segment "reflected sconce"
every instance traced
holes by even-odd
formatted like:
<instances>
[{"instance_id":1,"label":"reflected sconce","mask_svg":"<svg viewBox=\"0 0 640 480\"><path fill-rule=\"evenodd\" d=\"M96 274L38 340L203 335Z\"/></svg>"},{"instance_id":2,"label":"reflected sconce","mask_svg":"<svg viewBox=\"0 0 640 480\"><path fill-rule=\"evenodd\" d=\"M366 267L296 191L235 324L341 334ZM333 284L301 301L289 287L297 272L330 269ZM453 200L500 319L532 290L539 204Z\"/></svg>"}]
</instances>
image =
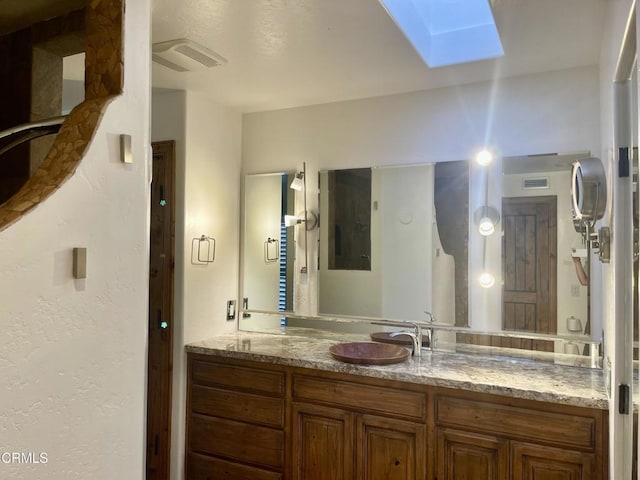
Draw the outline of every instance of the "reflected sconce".
<instances>
[{"instance_id":1,"label":"reflected sconce","mask_svg":"<svg viewBox=\"0 0 640 480\"><path fill-rule=\"evenodd\" d=\"M487 149L483 149L477 153L475 159L478 164L484 167L488 165L492 162L494 157L492 153L488 150Z\"/></svg>"},{"instance_id":2,"label":"reflected sconce","mask_svg":"<svg viewBox=\"0 0 640 480\"><path fill-rule=\"evenodd\" d=\"M474 213L474 220L480 234L484 236L492 235L495 231L495 228L498 224L500 220L500 214L496 208L484 205L486 206L479 207Z\"/></svg>"},{"instance_id":3,"label":"reflected sconce","mask_svg":"<svg viewBox=\"0 0 640 480\"><path fill-rule=\"evenodd\" d=\"M294 215L285 215L284 219L284 223L286 227L294 226L300 224L305 223L304 238L305 263L300 272L306 274L308 271L308 231L314 229L318 224L318 216L312 212L307 211L306 171L306 162L303 162L303 171L296 173L290 185L291 189L301 192L303 197L303 206L304 210L302 215L292 216Z\"/></svg>"},{"instance_id":4,"label":"reflected sconce","mask_svg":"<svg viewBox=\"0 0 640 480\"><path fill-rule=\"evenodd\" d=\"M285 215L284 218L284 223L286 227L289 227L294 226L303 222L304 220L297 216L293 215Z\"/></svg>"},{"instance_id":5,"label":"reflected sconce","mask_svg":"<svg viewBox=\"0 0 640 480\"><path fill-rule=\"evenodd\" d=\"M493 235L500 220L500 214L497 209L488 205L489 189L489 169L485 169L484 184L485 189L484 196L484 205L479 207L474 213L474 221L479 233L482 237L483 246L482 253L482 271L477 280L479 285L483 288L487 289L492 287L495 283L495 277L487 268L487 237ZM476 163L483 167L487 167L493 162L494 156L490 150L486 149L482 149L476 154L475 159Z\"/></svg>"},{"instance_id":6,"label":"reflected sconce","mask_svg":"<svg viewBox=\"0 0 640 480\"><path fill-rule=\"evenodd\" d=\"M490 273L486 271L484 271L478 278L478 282L480 286L484 288L488 288L492 287L495 283L495 277Z\"/></svg>"},{"instance_id":7,"label":"reflected sconce","mask_svg":"<svg viewBox=\"0 0 640 480\"><path fill-rule=\"evenodd\" d=\"M290 188L297 191L302 191L304 187L305 182L304 180L305 176L305 172L303 171L304 172L299 172L295 174L295 176L290 185ZM305 169L306 171L306 167L305 165Z\"/></svg>"},{"instance_id":8,"label":"reflected sconce","mask_svg":"<svg viewBox=\"0 0 640 480\"><path fill-rule=\"evenodd\" d=\"M314 212L308 211L305 216L284 215L284 223L286 227L289 227L305 223L305 230L312 230L318 226L318 217Z\"/></svg>"}]
</instances>

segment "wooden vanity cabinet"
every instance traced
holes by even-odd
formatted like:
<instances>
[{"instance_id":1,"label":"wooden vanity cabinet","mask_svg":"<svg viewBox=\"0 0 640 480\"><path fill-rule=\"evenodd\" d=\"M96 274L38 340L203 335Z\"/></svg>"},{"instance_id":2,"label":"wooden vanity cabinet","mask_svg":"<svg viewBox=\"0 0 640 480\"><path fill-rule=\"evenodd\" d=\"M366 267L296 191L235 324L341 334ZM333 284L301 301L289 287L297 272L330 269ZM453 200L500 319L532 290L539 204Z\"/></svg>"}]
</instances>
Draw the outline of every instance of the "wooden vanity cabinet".
<instances>
[{"instance_id":1,"label":"wooden vanity cabinet","mask_svg":"<svg viewBox=\"0 0 640 480\"><path fill-rule=\"evenodd\" d=\"M188 370L187 438L186 447L186 478L192 480L279 480L283 478L285 447L285 373L274 367L264 368L259 364L244 366L222 359L215 359L207 356L189 355Z\"/></svg>"},{"instance_id":2,"label":"wooden vanity cabinet","mask_svg":"<svg viewBox=\"0 0 640 480\"><path fill-rule=\"evenodd\" d=\"M393 480L423 479L426 472L426 398L424 393L408 391L294 373L292 389L293 404L292 427L292 447L293 479L300 480L350 479Z\"/></svg>"},{"instance_id":3,"label":"wooden vanity cabinet","mask_svg":"<svg viewBox=\"0 0 640 480\"><path fill-rule=\"evenodd\" d=\"M602 411L535 402L516 402L500 397L491 397L460 392L452 395L438 395L434 396L437 449L437 462L438 480L458 480L470 478L483 478L499 480L583 480L602 479L607 477L605 456L606 443L605 432L606 413Z\"/></svg>"},{"instance_id":4,"label":"wooden vanity cabinet","mask_svg":"<svg viewBox=\"0 0 640 480\"><path fill-rule=\"evenodd\" d=\"M508 480L602 480L607 478L606 449L607 411L576 407L330 372L252 362L206 355L189 354L186 471L187 480L275 480L284 479L307 480Z\"/></svg>"}]
</instances>

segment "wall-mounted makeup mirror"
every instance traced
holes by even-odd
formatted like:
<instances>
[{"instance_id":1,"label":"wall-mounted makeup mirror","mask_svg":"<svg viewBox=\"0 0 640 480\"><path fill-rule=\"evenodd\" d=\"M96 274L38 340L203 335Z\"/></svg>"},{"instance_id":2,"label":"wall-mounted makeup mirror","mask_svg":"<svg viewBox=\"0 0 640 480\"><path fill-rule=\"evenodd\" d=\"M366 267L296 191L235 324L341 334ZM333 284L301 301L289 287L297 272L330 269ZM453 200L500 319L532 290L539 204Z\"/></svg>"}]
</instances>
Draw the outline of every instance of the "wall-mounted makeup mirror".
<instances>
[{"instance_id":1,"label":"wall-mounted makeup mirror","mask_svg":"<svg viewBox=\"0 0 640 480\"><path fill-rule=\"evenodd\" d=\"M571 177L571 184L572 206L574 215L577 220L592 226L595 222L603 217L605 211L607 198L606 175L601 161L597 158L591 158L579 159L573 163Z\"/></svg>"}]
</instances>

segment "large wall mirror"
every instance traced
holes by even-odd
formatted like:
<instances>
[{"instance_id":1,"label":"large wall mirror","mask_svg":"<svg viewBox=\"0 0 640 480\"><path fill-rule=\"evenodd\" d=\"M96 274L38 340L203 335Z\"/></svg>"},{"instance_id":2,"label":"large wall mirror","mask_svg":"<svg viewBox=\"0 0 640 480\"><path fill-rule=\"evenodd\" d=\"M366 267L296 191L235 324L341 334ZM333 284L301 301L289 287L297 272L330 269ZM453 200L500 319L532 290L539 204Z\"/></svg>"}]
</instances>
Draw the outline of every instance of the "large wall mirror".
<instances>
[{"instance_id":1,"label":"large wall mirror","mask_svg":"<svg viewBox=\"0 0 640 480\"><path fill-rule=\"evenodd\" d=\"M582 235L575 229L571 208L570 186L573 161L590 156L588 152L563 155L534 155L503 158L481 175L469 161L319 171L320 221L318 257L318 312L319 316L380 318L428 322L432 313L438 324L469 328L469 334L458 333L455 341L578 354L587 352L585 342L593 330L589 309L589 259ZM281 224L284 213L295 211L287 174L246 176L243 290L250 309L275 311L292 310L293 304L280 301L284 287L295 290L291 282L291 253L275 267L270 265L263 247L270 237L286 243L288 230ZM496 279L493 285L485 290L478 284L475 265L478 250L470 245L482 237L497 253L490 258ZM561 342L495 338L488 334L499 330L563 336L574 339ZM486 237L477 235L479 207L488 207L497 214L493 234ZM489 310L476 306L478 296L493 304ZM488 178L493 177L490 196ZM247 319L241 328L251 328ZM271 224L269 231L259 226ZM284 297L291 298L291 289Z\"/></svg>"}]
</instances>

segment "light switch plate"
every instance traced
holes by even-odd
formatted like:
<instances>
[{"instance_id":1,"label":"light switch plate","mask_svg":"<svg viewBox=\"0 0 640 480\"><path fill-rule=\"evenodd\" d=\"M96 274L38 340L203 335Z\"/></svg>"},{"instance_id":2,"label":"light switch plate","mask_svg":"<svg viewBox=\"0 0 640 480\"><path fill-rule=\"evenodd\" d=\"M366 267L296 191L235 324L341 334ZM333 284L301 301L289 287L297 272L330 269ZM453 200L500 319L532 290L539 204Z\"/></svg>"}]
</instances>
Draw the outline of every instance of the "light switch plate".
<instances>
[{"instance_id":1,"label":"light switch plate","mask_svg":"<svg viewBox=\"0 0 640 480\"><path fill-rule=\"evenodd\" d=\"M126 164L133 164L132 151L132 139L131 135L125 134L120 134L120 153L122 162Z\"/></svg>"},{"instance_id":2,"label":"light switch plate","mask_svg":"<svg viewBox=\"0 0 640 480\"><path fill-rule=\"evenodd\" d=\"M235 320L236 314L236 301L234 300L228 300L227 303L227 310L226 317L228 321Z\"/></svg>"},{"instance_id":3,"label":"light switch plate","mask_svg":"<svg viewBox=\"0 0 640 480\"><path fill-rule=\"evenodd\" d=\"M76 279L86 279L86 266L87 248L73 248L73 277Z\"/></svg>"}]
</instances>

